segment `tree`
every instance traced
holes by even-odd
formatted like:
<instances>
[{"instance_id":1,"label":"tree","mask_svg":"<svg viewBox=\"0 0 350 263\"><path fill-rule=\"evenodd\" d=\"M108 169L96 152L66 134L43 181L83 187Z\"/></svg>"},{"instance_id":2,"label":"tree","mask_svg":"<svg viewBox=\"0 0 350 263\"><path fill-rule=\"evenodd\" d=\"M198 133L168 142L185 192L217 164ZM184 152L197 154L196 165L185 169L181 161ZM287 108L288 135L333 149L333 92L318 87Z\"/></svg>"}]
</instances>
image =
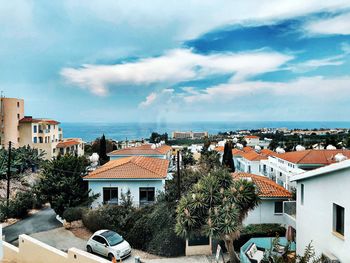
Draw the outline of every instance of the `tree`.
<instances>
[{"instance_id":1,"label":"tree","mask_svg":"<svg viewBox=\"0 0 350 263\"><path fill-rule=\"evenodd\" d=\"M168 141L168 135L167 133L161 134L160 134L156 132L152 132L149 140L151 144L152 143L158 143L162 141L165 141L166 144Z\"/></svg>"},{"instance_id":2,"label":"tree","mask_svg":"<svg viewBox=\"0 0 350 263\"><path fill-rule=\"evenodd\" d=\"M133 207L133 200L130 189L128 187L128 191L127 189L126 193L123 193L123 191L121 191L120 205L126 209L127 210L131 211Z\"/></svg>"},{"instance_id":3,"label":"tree","mask_svg":"<svg viewBox=\"0 0 350 263\"><path fill-rule=\"evenodd\" d=\"M83 177L86 173L86 168L89 164L86 158L68 155L64 155L56 159L51 160L45 166L40 180L38 183L38 191L46 201L48 201L57 214L61 216L66 208L84 205L89 205L98 195L89 196L90 189L89 191L87 184L83 181Z\"/></svg>"},{"instance_id":4,"label":"tree","mask_svg":"<svg viewBox=\"0 0 350 263\"><path fill-rule=\"evenodd\" d=\"M185 168L188 165L194 165L196 163L196 159L195 161L192 151L186 147L182 150L182 162Z\"/></svg>"},{"instance_id":5,"label":"tree","mask_svg":"<svg viewBox=\"0 0 350 263\"><path fill-rule=\"evenodd\" d=\"M199 162L200 165L204 172L208 172L221 166L220 160L220 156L218 152L214 151L210 151L206 150L208 151L203 151L201 152L201 156Z\"/></svg>"},{"instance_id":6,"label":"tree","mask_svg":"<svg viewBox=\"0 0 350 263\"><path fill-rule=\"evenodd\" d=\"M232 143L233 142L229 141L225 143L222 164L226 167L232 172L236 171L235 170L233 159L232 148Z\"/></svg>"},{"instance_id":7,"label":"tree","mask_svg":"<svg viewBox=\"0 0 350 263\"><path fill-rule=\"evenodd\" d=\"M99 142L100 145L99 150L100 161L101 165L102 165L108 162L109 161L109 157L107 155L107 147L106 142L105 135L103 134Z\"/></svg>"},{"instance_id":8,"label":"tree","mask_svg":"<svg viewBox=\"0 0 350 263\"><path fill-rule=\"evenodd\" d=\"M225 169L220 169L213 172L199 180L199 181L186 196L182 197L178 205L177 210L175 231L178 235L186 238L203 235L223 239L230 256L230 262L240 262L234 251L233 243L239 236L243 221L250 210L254 209L260 202L259 196L253 183L246 180L233 180L232 175Z\"/></svg>"}]
</instances>

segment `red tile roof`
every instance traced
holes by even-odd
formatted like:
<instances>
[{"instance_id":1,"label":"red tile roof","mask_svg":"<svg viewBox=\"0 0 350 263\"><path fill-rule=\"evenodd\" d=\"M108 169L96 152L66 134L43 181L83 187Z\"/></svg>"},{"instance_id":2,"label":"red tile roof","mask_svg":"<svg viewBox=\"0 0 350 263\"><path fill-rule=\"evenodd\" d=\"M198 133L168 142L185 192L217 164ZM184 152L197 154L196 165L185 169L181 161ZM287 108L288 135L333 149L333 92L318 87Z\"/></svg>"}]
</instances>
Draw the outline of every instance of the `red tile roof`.
<instances>
[{"instance_id":1,"label":"red tile roof","mask_svg":"<svg viewBox=\"0 0 350 263\"><path fill-rule=\"evenodd\" d=\"M235 148L232 149L232 154L235 155L243 155L241 154L248 152L253 151L255 150L251 147L247 146L248 147L244 147L242 150ZM218 152L224 152L224 146L217 146L214 150Z\"/></svg>"},{"instance_id":2,"label":"red tile roof","mask_svg":"<svg viewBox=\"0 0 350 263\"><path fill-rule=\"evenodd\" d=\"M81 139L75 138L71 138L73 139L67 139L63 141L60 141L56 146L56 148L64 148L75 145L80 145L78 144L82 143Z\"/></svg>"},{"instance_id":3,"label":"red tile roof","mask_svg":"<svg viewBox=\"0 0 350 263\"><path fill-rule=\"evenodd\" d=\"M251 139L259 139L259 137L257 136L251 135L248 135L244 136L244 138Z\"/></svg>"},{"instance_id":4,"label":"red tile roof","mask_svg":"<svg viewBox=\"0 0 350 263\"><path fill-rule=\"evenodd\" d=\"M334 158L336 154L341 153L348 158L350 158L350 150L346 150L338 149L336 150L308 150L300 151L288 152L281 154L275 155L279 158L283 159L292 163L305 164L318 164L327 165L336 162L335 158Z\"/></svg>"},{"instance_id":5,"label":"red tile roof","mask_svg":"<svg viewBox=\"0 0 350 263\"><path fill-rule=\"evenodd\" d=\"M86 179L164 179L167 177L167 173L169 164L168 160L161 159L141 156L132 156L109 161L109 162L92 172L83 178Z\"/></svg>"},{"instance_id":6,"label":"red tile roof","mask_svg":"<svg viewBox=\"0 0 350 263\"><path fill-rule=\"evenodd\" d=\"M48 119L35 118L35 119L31 117L27 116L26 116L20 120L18 121L21 123L38 123L42 122L54 125L59 124L61 123L59 122L54 120Z\"/></svg>"},{"instance_id":7,"label":"red tile roof","mask_svg":"<svg viewBox=\"0 0 350 263\"><path fill-rule=\"evenodd\" d=\"M270 179L266 177L247 173L239 172L237 172L232 174L232 175L234 179L247 178L251 178L252 182L255 184L259 191L259 196L262 198L292 198L292 194L287 190Z\"/></svg>"},{"instance_id":8,"label":"red tile roof","mask_svg":"<svg viewBox=\"0 0 350 263\"><path fill-rule=\"evenodd\" d=\"M165 145L161 145L160 147L152 149L152 144L144 144L142 145L137 147L133 147L125 148L120 150L116 150L109 153L107 154L110 155L164 155L166 154L172 149L171 146Z\"/></svg>"}]
</instances>

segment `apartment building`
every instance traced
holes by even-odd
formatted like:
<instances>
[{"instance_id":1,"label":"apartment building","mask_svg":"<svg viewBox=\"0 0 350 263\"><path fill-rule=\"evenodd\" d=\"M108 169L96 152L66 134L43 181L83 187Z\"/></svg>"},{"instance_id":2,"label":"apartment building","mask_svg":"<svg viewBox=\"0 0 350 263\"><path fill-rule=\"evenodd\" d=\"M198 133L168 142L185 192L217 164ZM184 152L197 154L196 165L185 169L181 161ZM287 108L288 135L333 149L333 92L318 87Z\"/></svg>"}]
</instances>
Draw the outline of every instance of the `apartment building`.
<instances>
[{"instance_id":1,"label":"apartment building","mask_svg":"<svg viewBox=\"0 0 350 263\"><path fill-rule=\"evenodd\" d=\"M26 116L19 121L19 146L24 146L28 145L33 148L40 149L41 151L45 151L47 160L58 155L56 147L59 141L61 141L63 137L62 130L59 126L60 123L57 121L49 119L41 119L33 118L30 116Z\"/></svg>"},{"instance_id":2,"label":"apartment building","mask_svg":"<svg viewBox=\"0 0 350 263\"><path fill-rule=\"evenodd\" d=\"M175 139L199 139L203 138L208 137L208 132L206 131L202 132L198 132L186 131L185 132L179 131L176 131L172 132L172 138Z\"/></svg>"},{"instance_id":3,"label":"apartment building","mask_svg":"<svg viewBox=\"0 0 350 263\"><path fill-rule=\"evenodd\" d=\"M24 100L15 98L6 98L1 95L0 102L0 146L7 148L10 141L14 147L19 147L19 120L24 117Z\"/></svg>"},{"instance_id":4,"label":"apartment building","mask_svg":"<svg viewBox=\"0 0 350 263\"><path fill-rule=\"evenodd\" d=\"M253 147L258 146L263 149L267 149L271 141L271 139L264 138L263 140L260 140L260 137L252 135L247 135L243 137L245 138L243 139L247 142L247 146Z\"/></svg>"},{"instance_id":5,"label":"apartment building","mask_svg":"<svg viewBox=\"0 0 350 263\"><path fill-rule=\"evenodd\" d=\"M322 254L331 260L326 262L350 262L350 255L349 251L350 243L350 197L349 193L350 181L350 160L345 160L317 169L294 176L291 180L297 184L296 219L296 234L297 254L303 254L305 248L311 241L317 256Z\"/></svg>"},{"instance_id":6,"label":"apartment building","mask_svg":"<svg viewBox=\"0 0 350 263\"><path fill-rule=\"evenodd\" d=\"M284 187L289 190L296 187L296 183L291 181L292 177L299 174L303 173L306 171L311 170L325 166L337 162L336 156L339 154L343 155L346 158L350 158L350 150L340 150L306 150L282 153L283 154L277 154L268 157L268 159L260 161L260 174L268 177Z\"/></svg>"}]
</instances>

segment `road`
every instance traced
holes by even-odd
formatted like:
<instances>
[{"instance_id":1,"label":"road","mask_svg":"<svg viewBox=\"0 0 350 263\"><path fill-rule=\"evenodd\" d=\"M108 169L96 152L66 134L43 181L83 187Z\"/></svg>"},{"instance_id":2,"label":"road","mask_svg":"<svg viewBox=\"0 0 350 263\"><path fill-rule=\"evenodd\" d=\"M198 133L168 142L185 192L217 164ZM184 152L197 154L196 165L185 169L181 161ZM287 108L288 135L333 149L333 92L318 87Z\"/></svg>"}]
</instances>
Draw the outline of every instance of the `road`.
<instances>
[{"instance_id":1,"label":"road","mask_svg":"<svg viewBox=\"0 0 350 263\"><path fill-rule=\"evenodd\" d=\"M3 235L5 235L5 241L15 244L20 234L25 234L29 235L40 232L62 227L62 224L56 220L56 215L53 209L49 208L44 208L36 213L12 225L8 226L3 229Z\"/></svg>"}]
</instances>

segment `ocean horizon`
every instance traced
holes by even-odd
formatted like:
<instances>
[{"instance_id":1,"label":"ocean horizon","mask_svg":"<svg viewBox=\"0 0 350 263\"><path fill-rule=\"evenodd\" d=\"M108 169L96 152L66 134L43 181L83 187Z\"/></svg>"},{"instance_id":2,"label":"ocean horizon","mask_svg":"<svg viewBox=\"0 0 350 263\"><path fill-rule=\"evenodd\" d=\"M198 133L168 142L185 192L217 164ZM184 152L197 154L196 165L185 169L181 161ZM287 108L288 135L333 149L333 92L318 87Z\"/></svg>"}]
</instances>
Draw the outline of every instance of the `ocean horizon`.
<instances>
[{"instance_id":1,"label":"ocean horizon","mask_svg":"<svg viewBox=\"0 0 350 263\"><path fill-rule=\"evenodd\" d=\"M172 123L152 122L145 123L141 122L119 123L99 123L95 122L87 123L78 123L64 122L60 124L63 129L63 135L65 138L76 137L81 138L88 143L103 135L104 133L107 138L119 141L124 140L144 139L149 138L152 132L164 133L167 132L171 137L171 132L176 131L208 131L209 135L217 134L220 132L232 131L246 129L273 128L303 129L324 128L350 128L350 121L254 121L234 122L212 121L207 121L203 122L183 122L179 123L173 122Z\"/></svg>"}]
</instances>

